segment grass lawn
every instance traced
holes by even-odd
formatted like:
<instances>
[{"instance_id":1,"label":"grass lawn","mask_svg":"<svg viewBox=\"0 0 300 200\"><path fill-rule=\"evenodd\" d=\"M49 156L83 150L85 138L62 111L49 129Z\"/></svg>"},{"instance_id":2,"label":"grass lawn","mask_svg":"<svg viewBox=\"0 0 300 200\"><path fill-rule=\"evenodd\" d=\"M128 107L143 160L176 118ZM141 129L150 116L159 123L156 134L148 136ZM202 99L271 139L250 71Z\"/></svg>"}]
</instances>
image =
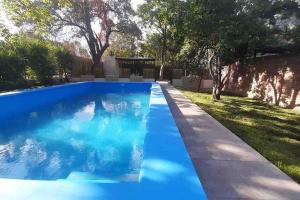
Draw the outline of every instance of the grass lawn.
<instances>
[{"instance_id":1,"label":"grass lawn","mask_svg":"<svg viewBox=\"0 0 300 200\"><path fill-rule=\"evenodd\" d=\"M247 143L296 181L300 184L300 113L279 107L267 105L266 103L242 97L225 96L223 95L221 100L217 102L212 101L210 94L204 93L198 93L186 91L182 91L185 96L186 96L220 122Z\"/></svg>"}]
</instances>

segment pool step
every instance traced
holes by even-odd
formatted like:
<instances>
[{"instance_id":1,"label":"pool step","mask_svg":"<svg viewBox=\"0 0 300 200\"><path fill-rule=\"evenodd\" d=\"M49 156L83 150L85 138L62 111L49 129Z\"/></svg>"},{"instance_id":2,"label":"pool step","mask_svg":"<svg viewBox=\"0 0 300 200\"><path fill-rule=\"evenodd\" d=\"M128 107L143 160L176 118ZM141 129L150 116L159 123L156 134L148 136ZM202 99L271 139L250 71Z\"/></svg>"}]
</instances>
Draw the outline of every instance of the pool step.
<instances>
[{"instance_id":1,"label":"pool step","mask_svg":"<svg viewBox=\"0 0 300 200\"><path fill-rule=\"evenodd\" d=\"M87 172L73 172L69 174L69 176L65 179L58 179L61 181L70 181L89 182L105 183L109 183L128 182L133 182L138 181L139 175L137 174L127 174L123 176L115 177L105 177L97 176L91 173Z\"/></svg>"}]
</instances>

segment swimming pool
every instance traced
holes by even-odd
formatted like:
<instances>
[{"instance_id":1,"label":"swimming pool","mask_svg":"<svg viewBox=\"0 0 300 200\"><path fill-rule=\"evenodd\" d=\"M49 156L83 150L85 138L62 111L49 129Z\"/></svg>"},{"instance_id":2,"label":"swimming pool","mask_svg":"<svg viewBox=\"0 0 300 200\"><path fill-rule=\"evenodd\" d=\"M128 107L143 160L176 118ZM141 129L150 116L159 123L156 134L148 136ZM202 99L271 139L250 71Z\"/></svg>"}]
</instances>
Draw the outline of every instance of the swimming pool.
<instances>
[{"instance_id":1,"label":"swimming pool","mask_svg":"<svg viewBox=\"0 0 300 200\"><path fill-rule=\"evenodd\" d=\"M0 121L0 197L6 199L72 199L181 199L206 199L205 193L196 174L159 85L155 83L114 83L86 82L31 90L10 94L0 95Z\"/></svg>"},{"instance_id":2,"label":"swimming pool","mask_svg":"<svg viewBox=\"0 0 300 200\"><path fill-rule=\"evenodd\" d=\"M115 92L104 89L85 90L84 94L72 95L72 98L64 98L57 102L50 103L45 106L40 106L24 112L20 112L0 125L0 178L10 178L36 180L46 180L69 179L75 180L82 179L94 180L107 179L117 179L130 180L137 179L140 169L143 153L143 146L146 129L147 115L149 111L150 87L143 90L131 91L124 85L117 84L114 86L119 88L119 92Z\"/></svg>"}]
</instances>

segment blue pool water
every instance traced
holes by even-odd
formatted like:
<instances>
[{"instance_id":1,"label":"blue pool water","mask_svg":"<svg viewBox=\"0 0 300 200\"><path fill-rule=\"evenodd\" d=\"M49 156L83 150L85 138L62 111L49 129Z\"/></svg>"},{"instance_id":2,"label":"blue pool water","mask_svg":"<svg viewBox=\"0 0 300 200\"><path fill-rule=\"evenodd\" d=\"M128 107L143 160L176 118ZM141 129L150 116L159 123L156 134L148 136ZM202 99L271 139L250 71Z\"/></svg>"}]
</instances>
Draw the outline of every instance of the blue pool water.
<instances>
[{"instance_id":1,"label":"blue pool water","mask_svg":"<svg viewBox=\"0 0 300 200\"><path fill-rule=\"evenodd\" d=\"M40 180L54 180L63 179L74 180L119 179L134 180L138 177L143 157L143 149L144 139L147 132L147 118L149 110L149 104L150 96L149 92L139 92L131 93L130 91L120 92L113 91L111 92L91 91L87 90L85 93L76 95L69 98L65 98L47 105L40 105L29 110L15 114L5 120L1 120L0 127L0 178ZM22 105L24 107L30 104L30 100ZM46 98L53 98L49 96Z\"/></svg>"}]
</instances>

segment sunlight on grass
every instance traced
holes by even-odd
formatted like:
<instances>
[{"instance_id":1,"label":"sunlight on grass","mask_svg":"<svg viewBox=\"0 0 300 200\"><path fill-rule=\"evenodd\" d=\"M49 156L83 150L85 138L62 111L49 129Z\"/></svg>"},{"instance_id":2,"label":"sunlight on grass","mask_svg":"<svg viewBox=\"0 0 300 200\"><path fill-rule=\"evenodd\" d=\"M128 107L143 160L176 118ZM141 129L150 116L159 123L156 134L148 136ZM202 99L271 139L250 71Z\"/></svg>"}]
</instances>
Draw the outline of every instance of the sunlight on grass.
<instances>
[{"instance_id":1,"label":"sunlight on grass","mask_svg":"<svg viewBox=\"0 0 300 200\"><path fill-rule=\"evenodd\" d=\"M242 97L226 96L222 96L222 100L217 102L212 100L210 94L204 93L198 93L186 91L182 91L184 95L191 99L195 103L219 121L243 140L250 145L283 171L300 184L300 113L279 107L271 106L266 103Z\"/></svg>"}]
</instances>

